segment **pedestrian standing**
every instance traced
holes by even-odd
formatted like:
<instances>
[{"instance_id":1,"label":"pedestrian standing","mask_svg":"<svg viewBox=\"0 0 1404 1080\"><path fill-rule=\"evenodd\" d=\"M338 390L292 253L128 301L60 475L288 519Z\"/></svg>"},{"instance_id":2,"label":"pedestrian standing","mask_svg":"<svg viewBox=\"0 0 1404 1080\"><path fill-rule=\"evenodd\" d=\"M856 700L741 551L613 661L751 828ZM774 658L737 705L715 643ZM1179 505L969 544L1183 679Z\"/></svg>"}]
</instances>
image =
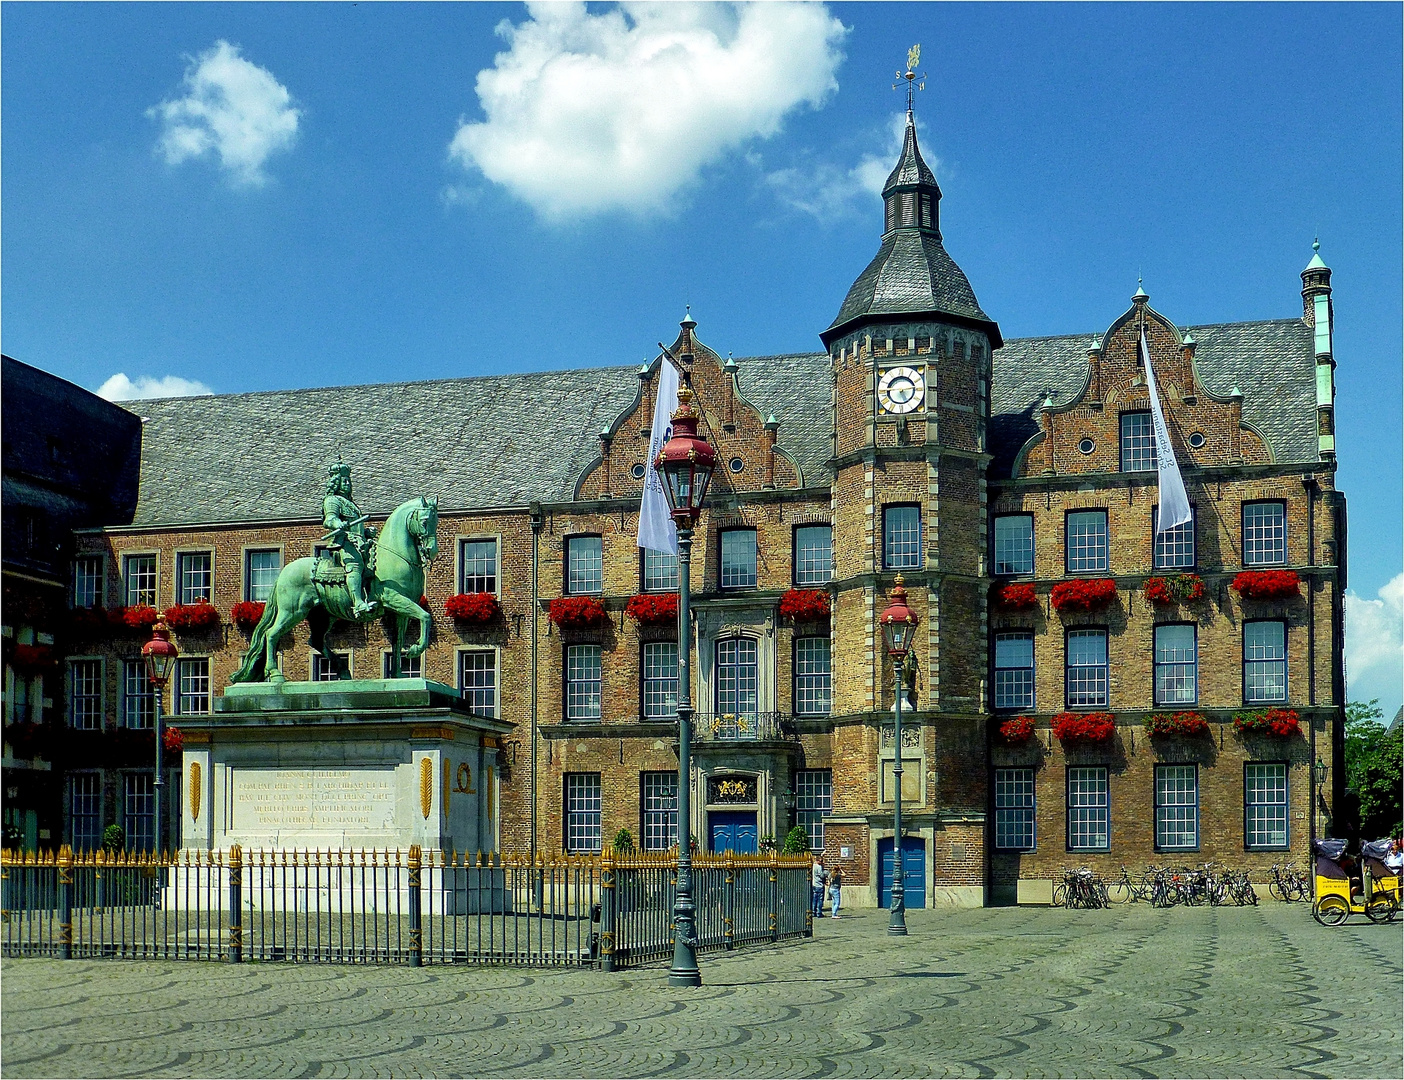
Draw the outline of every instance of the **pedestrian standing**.
<instances>
[{"instance_id":1,"label":"pedestrian standing","mask_svg":"<svg viewBox=\"0 0 1404 1080\"><path fill-rule=\"evenodd\" d=\"M811 880L811 900L813 918L821 918L825 885L828 875L819 856L814 854L812 861Z\"/></svg>"},{"instance_id":2,"label":"pedestrian standing","mask_svg":"<svg viewBox=\"0 0 1404 1080\"><path fill-rule=\"evenodd\" d=\"M828 882L831 905L831 917L838 918L841 898L841 886L842 876L840 867L836 866L830 873Z\"/></svg>"}]
</instances>

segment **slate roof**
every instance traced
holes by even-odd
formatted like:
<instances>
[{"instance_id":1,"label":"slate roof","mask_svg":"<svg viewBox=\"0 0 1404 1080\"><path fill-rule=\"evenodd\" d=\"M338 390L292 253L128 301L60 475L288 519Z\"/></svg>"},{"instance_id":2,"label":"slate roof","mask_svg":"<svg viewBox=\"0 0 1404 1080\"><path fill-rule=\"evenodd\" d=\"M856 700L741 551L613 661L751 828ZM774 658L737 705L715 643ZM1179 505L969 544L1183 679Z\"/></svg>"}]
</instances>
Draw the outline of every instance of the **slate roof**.
<instances>
[{"instance_id":1,"label":"slate roof","mask_svg":"<svg viewBox=\"0 0 1404 1080\"><path fill-rule=\"evenodd\" d=\"M131 402L129 408L144 418L137 526L312 517L320 502L325 465L339 453L353 466L358 503L371 512L385 512L412 493L437 494L445 510L571 500L576 481L598 452L597 433L633 403L638 392L637 368L629 366L442 380ZM1278 462L1316 461L1314 357L1311 330L1299 319L1193 327L1200 371L1210 390L1226 394L1236 383L1244 393L1244 419L1266 435ZM795 459L808 486L829 483L832 427L830 358L823 352L736 358L741 394L763 414L779 418L779 446ZM1037 431L1037 411L1047 391L1062 405L1086 382L1088 334L1012 340L994 354L993 417L990 434L993 478L1004 477L1022 444ZM349 433L339 441L332 432L344 426Z\"/></svg>"},{"instance_id":2,"label":"slate roof","mask_svg":"<svg viewBox=\"0 0 1404 1080\"><path fill-rule=\"evenodd\" d=\"M919 151L912 112L907 113L907 123L902 150L898 162L885 182L882 194L885 198L894 187L909 185L928 185L937 189L935 193L939 198L939 187L933 172L926 164Z\"/></svg>"}]
</instances>

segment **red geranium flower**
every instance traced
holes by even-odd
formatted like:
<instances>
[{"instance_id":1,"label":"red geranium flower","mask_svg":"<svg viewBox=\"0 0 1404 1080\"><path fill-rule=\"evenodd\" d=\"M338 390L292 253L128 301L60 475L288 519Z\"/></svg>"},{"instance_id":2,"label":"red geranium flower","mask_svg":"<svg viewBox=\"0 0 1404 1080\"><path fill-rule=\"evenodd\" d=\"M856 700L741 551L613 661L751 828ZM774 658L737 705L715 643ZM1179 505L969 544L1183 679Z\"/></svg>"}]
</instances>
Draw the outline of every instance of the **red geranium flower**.
<instances>
[{"instance_id":1,"label":"red geranium flower","mask_svg":"<svg viewBox=\"0 0 1404 1080\"><path fill-rule=\"evenodd\" d=\"M1144 592L1147 599L1154 603L1167 605L1197 602L1205 597L1205 585L1198 575L1190 573L1168 577L1152 577L1147 580L1144 587Z\"/></svg>"},{"instance_id":2,"label":"red geranium flower","mask_svg":"<svg viewBox=\"0 0 1404 1080\"><path fill-rule=\"evenodd\" d=\"M1083 713L1063 712L1054 716L1052 723L1053 734L1063 742L1078 741L1098 742L1109 740L1115 734L1115 722L1113 714L1106 712Z\"/></svg>"},{"instance_id":3,"label":"red geranium flower","mask_svg":"<svg viewBox=\"0 0 1404 1080\"><path fill-rule=\"evenodd\" d=\"M231 613L231 620L245 632L251 631L262 617L265 609L265 603L254 601L241 601L232 606Z\"/></svg>"},{"instance_id":4,"label":"red geranium flower","mask_svg":"<svg viewBox=\"0 0 1404 1080\"><path fill-rule=\"evenodd\" d=\"M1155 714L1147 716L1145 726L1148 734L1152 736L1195 736L1207 733L1209 729L1208 721L1200 714L1193 712L1181 712L1172 714Z\"/></svg>"},{"instance_id":5,"label":"red geranium flower","mask_svg":"<svg viewBox=\"0 0 1404 1080\"><path fill-rule=\"evenodd\" d=\"M31 644L15 644L13 653L12 662L15 667L22 670L31 671L48 666L54 663L53 650L50 646Z\"/></svg>"},{"instance_id":6,"label":"red geranium flower","mask_svg":"<svg viewBox=\"0 0 1404 1080\"><path fill-rule=\"evenodd\" d=\"M172 753L177 753L182 751L183 747L183 733L178 727L165 727L163 735L163 745L165 750Z\"/></svg>"},{"instance_id":7,"label":"red geranium flower","mask_svg":"<svg viewBox=\"0 0 1404 1080\"><path fill-rule=\"evenodd\" d=\"M1270 570L1266 571L1242 571L1235 576L1232 586L1244 599L1263 600L1288 599L1300 595L1299 591L1300 579L1298 574L1291 570Z\"/></svg>"},{"instance_id":8,"label":"red geranium flower","mask_svg":"<svg viewBox=\"0 0 1404 1080\"><path fill-rule=\"evenodd\" d=\"M563 628L574 628L594 626L604 621L606 617L606 610L602 601L594 597L586 596L566 596L555 598L550 602L548 615L551 621Z\"/></svg>"},{"instance_id":9,"label":"red geranium flower","mask_svg":"<svg viewBox=\"0 0 1404 1080\"><path fill-rule=\"evenodd\" d=\"M999 734L1002 741L1010 745L1015 745L1027 742L1033 735L1035 728L1033 719L1027 716L1020 716L1005 721L1000 725Z\"/></svg>"},{"instance_id":10,"label":"red geranium flower","mask_svg":"<svg viewBox=\"0 0 1404 1080\"><path fill-rule=\"evenodd\" d=\"M180 632L199 632L211 629L219 625L220 619L218 610L206 600L195 604L185 605L174 605L166 610L164 618L168 626Z\"/></svg>"},{"instance_id":11,"label":"red geranium flower","mask_svg":"<svg viewBox=\"0 0 1404 1080\"><path fill-rule=\"evenodd\" d=\"M642 593L631 597L625 608L625 613L640 624L665 624L676 621L678 614L679 596L675 593L656 594Z\"/></svg>"},{"instance_id":12,"label":"red geranium flower","mask_svg":"<svg viewBox=\"0 0 1404 1080\"><path fill-rule=\"evenodd\" d=\"M1115 598L1117 593L1115 582L1109 578L1100 579L1076 579L1060 582L1052 587L1051 594L1051 601L1056 610L1063 611L1088 611L1106 604Z\"/></svg>"},{"instance_id":13,"label":"red geranium flower","mask_svg":"<svg viewBox=\"0 0 1404 1080\"><path fill-rule=\"evenodd\" d=\"M138 630L149 629L159 620L160 614L154 607L147 605L135 605L117 609L114 621L129 629Z\"/></svg>"},{"instance_id":14,"label":"red geranium flower","mask_svg":"<svg viewBox=\"0 0 1404 1080\"><path fill-rule=\"evenodd\" d=\"M1028 609L1037 605L1038 601L1036 589L1032 583L1007 583L995 587L994 603L999 607L1012 610Z\"/></svg>"},{"instance_id":15,"label":"red geranium flower","mask_svg":"<svg viewBox=\"0 0 1404 1080\"><path fill-rule=\"evenodd\" d=\"M445 603L445 612L454 619L471 623L486 624L496 619L500 613L500 607L494 594L484 592L452 595Z\"/></svg>"},{"instance_id":16,"label":"red geranium flower","mask_svg":"<svg viewBox=\"0 0 1404 1080\"><path fill-rule=\"evenodd\" d=\"M828 618L830 614L830 597L827 590L817 589L806 590L791 588L782 595L779 607L780 617L795 621L808 621Z\"/></svg>"},{"instance_id":17,"label":"red geranium flower","mask_svg":"<svg viewBox=\"0 0 1404 1080\"><path fill-rule=\"evenodd\" d=\"M1266 733L1282 737L1289 737L1300 734L1299 715L1294 709L1274 708L1262 712L1239 714L1234 717L1234 728L1240 732Z\"/></svg>"}]
</instances>

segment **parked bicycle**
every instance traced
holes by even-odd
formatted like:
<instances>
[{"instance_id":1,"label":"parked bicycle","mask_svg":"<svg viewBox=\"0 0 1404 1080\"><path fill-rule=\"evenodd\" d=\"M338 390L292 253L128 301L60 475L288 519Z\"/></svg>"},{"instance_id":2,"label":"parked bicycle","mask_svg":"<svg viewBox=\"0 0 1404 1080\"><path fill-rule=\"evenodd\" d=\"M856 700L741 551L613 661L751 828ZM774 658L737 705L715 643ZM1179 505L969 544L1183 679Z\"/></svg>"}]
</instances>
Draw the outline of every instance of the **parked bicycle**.
<instances>
[{"instance_id":1,"label":"parked bicycle","mask_svg":"<svg viewBox=\"0 0 1404 1080\"><path fill-rule=\"evenodd\" d=\"M1053 900L1054 906L1065 906L1069 908L1095 909L1105 907L1109 905L1108 892L1105 883L1088 868L1083 867L1073 870L1063 869L1061 880L1054 882Z\"/></svg>"},{"instance_id":2,"label":"parked bicycle","mask_svg":"<svg viewBox=\"0 0 1404 1080\"><path fill-rule=\"evenodd\" d=\"M1271 867L1270 872L1271 878L1268 884L1270 894L1279 901L1294 902L1304 900L1309 892L1310 884L1305 874L1291 864L1278 864Z\"/></svg>"}]
</instances>

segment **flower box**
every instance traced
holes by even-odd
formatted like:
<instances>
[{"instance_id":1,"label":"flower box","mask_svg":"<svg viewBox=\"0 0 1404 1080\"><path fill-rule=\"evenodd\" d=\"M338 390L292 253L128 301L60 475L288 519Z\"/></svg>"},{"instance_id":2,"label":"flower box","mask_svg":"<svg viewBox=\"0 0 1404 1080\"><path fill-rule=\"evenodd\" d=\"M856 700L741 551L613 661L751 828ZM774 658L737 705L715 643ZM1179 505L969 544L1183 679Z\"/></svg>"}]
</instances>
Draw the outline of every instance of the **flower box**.
<instances>
[{"instance_id":1,"label":"flower box","mask_svg":"<svg viewBox=\"0 0 1404 1080\"><path fill-rule=\"evenodd\" d=\"M1198 575L1190 573L1166 577L1152 577L1147 580L1144 587L1144 594L1149 601L1156 604L1167 605L1193 603L1202 600L1206 594L1204 583Z\"/></svg>"},{"instance_id":2,"label":"flower box","mask_svg":"<svg viewBox=\"0 0 1404 1080\"><path fill-rule=\"evenodd\" d=\"M625 613L640 624L667 624L676 622L678 616L679 596L675 593L664 593L658 594L642 593L631 597L625 608Z\"/></svg>"},{"instance_id":3,"label":"flower box","mask_svg":"<svg viewBox=\"0 0 1404 1080\"><path fill-rule=\"evenodd\" d=\"M91 635L104 633L115 625L121 625L121 608L110 612L100 606L90 608L75 608L70 615L72 630L79 635Z\"/></svg>"},{"instance_id":4,"label":"flower box","mask_svg":"<svg viewBox=\"0 0 1404 1080\"><path fill-rule=\"evenodd\" d=\"M160 618L160 614L154 607L147 605L135 605L117 609L112 613L111 618L113 625L132 630L149 630Z\"/></svg>"},{"instance_id":5,"label":"flower box","mask_svg":"<svg viewBox=\"0 0 1404 1080\"><path fill-rule=\"evenodd\" d=\"M177 727L166 727L163 732L163 748L170 753L180 753L183 749L184 740L182 731Z\"/></svg>"},{"instance_id":6,"label":"flower box","mask_svg":"<svg viewBox=\"0 0 1404 1080\"><path fill-rule=\"evenodd\" d=\"M219 611L206 600L192 605L174 605L166 610L164 618L168 626L177 631L184 633L196 633L208 631L218 626L220 622Z\"/></svg>"},{"instance_id":7,"label":"flower box","mask_svg":"<svg viewBox=\"0 0 1404 1080\"><path fill-rule=\"evenodd\" d=\"M53 665L55 660L51 646L31 644L16 644L13 648L11 662L15 668L24 671L35 671Z\"/></svg>"},{"instance_id":8,"label":"flower box","mask_svg":"<svg viewBox=\"0 0 1404 1080\"><path fill-rule=\"evenodd\" d=\"M48 757L52 745L54 733L52 727L29 721L20 721L4 727L3 740L10 746L12 756L19 760Z\"/></svg>"},{"instance_id":9,"label":"flower box","mask_svg":"<svg viewBox=\"0 0 1404 1080\"><path fill-rule=\"evenodd\" d=\"M799 589L791 588L782 595L779 606L780 616L793 622L828 619L831 609L828 590L816 589Z\"/></svg>"},{"instance_id":10,"label":"flower box","mask_svg":"<svg viewBox=\"0 0 1404 1080\"><path fill-rule=\"evenodd\" d=\"M1023 610L1036 607L1038 603L1037 591L1032 583L1007 583L995 587L993 600L996 606L1008 610Z\"/></svg>"},{"instance_id":11,"label":"flower box","mask_svg":"<svg viewBox=\"0 0 1404 1080\"><path fill-rule=\"evenodd\" d=\"M1100 579L1077 579L1060 582L1052 587L1051 594L1051 601L1055 609L1061 612L1070 611L1089 611L1102 606L1115 599L1117 592L1116 583L1109 578Z\"/></svg>"},{"instance_id":12,"label":"flower box","mask_svg":"<svg viewBox=\"0 0 1404 1080\"><path fill-rule=\"evenodd\" d=\"M1208 733L1209 729L1208 721L1198 712L1179 712L1171 714L1166 713L1148 715L1144 724L1148 734L1153 737L1176 736L1194 737Z\"/></svg>"},{"instance_id":13,"label":"flower box","mask_svg":"<svg viewBox=\"0 0 1404 1080\"><path fill-rule=\"evenodd\" d=\"M1259 712L1239 714L1234 717L1234 728L1241 733L1268 734L1281 737L1290 737L1300 734L1299 714L1294 710L1279 708L1275 708Z\"/></svg>"},{"instance_id":14,"label":"flower box","mask_svg":"<svg viewBox=\"0 0 1404 1080\"><path fill-rule=\"evenodd\" d=\"M1106 712L1083 713L1063 712L1054 716L1052 723L1053 734L1063 742L1103 742L1111 739L1115 732L1115 722L1113 714Z\"/></svg>"},{"instance_id":15,"label":"flower box","mask_svg":"<svg viewBox=\"0 0 1404 1080\"><path fill-rule=\"evenodd\" d=\"M502 614L495 594L484 592L477 593L457 594L449 597L445 603L445 612L452 618L462 622L482 625L492 622Z\"/></svg>"},{"instance_id":16,"label":"flower box","mask_svg":"<svg viewBox=\"0 0 1404 1080\"><path fill-rule=\"evenodd\" d=\"M1299 596L1300 579L1298 574L1291 570L1269 570L1267 571L1243 571L1238 573L1233 580L1232 587L1243 599L1260 600L1270 600L1289 599Z\"/></svg>"},{"instance_id":17,"label":"flower box","mask_svg":"<svg viewBox=\"0 0 1404 1080\"><path fill-rule=\"evenodd\" d=\"M553 599L550 603L548 613L549 620L563 629L582 628L597 626L607 618L606 610L602 601L594 597L584 596L567 596Z\"/></svg>"},{"instance_id":18,"label":"flower box","mask_svg":"<svg viewBox=\"0 0 1404 1080\"><path fill-rule=\"evenodd\" d=\"M1000 725L998 732L1000 740L1006 744L1011 746L1024 744L1032 738L1035 728L1033 719L1027 716L1020 716L1005 721Z\"/></svg>"},{"instance_id":19,"label":"flower box","mask_svg":"<svg viewBox=\"0 0 1404 1080\"><path fill-rule=\"evenodd\" d=\"M231 613L231 618L235 625L246 633L251 632L262 617L265 609L265 603L256 601L241 601L232 606Z\"/></svg>"}]
</instances>

